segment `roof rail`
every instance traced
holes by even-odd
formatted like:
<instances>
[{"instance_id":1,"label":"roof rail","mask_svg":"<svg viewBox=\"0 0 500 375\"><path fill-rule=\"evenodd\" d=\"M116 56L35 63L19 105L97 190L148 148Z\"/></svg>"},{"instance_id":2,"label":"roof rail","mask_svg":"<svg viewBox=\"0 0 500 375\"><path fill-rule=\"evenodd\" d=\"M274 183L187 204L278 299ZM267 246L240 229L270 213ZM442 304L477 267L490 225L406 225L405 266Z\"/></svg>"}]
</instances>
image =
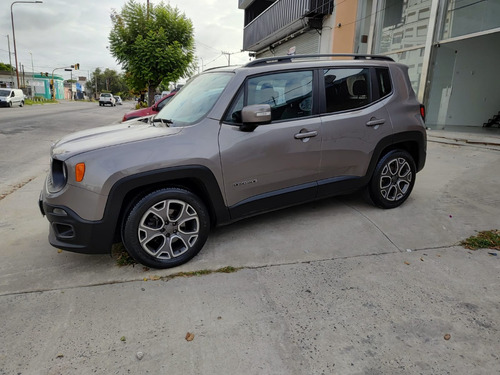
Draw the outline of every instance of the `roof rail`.
<instances>
[{"instance_id":1,"label":"roof rail","mask_svg":"<svg viewBox=\"0 0 500 375\"><path fill-rule=\"evenodd\" d=\"M366 60L372 60L395 61L390 57L382 55L360 54L308 54L306 55L290 55L273 57L257 59L247 63L243 67L249 67L274 63L292 62L292 60L312 58L343 57L351 57L355 60L361 59Z\"/></svg>"}]
</instances>

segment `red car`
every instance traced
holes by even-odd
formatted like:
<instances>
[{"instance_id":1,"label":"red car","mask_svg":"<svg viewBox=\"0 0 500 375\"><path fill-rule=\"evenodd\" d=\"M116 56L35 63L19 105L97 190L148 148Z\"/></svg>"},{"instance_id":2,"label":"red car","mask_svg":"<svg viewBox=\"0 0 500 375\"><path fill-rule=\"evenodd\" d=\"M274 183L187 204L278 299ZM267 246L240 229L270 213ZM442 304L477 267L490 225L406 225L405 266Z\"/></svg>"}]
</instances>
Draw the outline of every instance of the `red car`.
<instances>
[{"instance_id":1,"label":"red car","mask_svg":"<svg viewBox=\"0 0 500 375\"><path fill-rule=\"evenodd\" d=\"M177 92L173 92L163 97L153 104L151 107L143 108L126 113L123 117L122 122L133 119L146 116L157 114L170 100Z\"/></svg>"}]
</instances>

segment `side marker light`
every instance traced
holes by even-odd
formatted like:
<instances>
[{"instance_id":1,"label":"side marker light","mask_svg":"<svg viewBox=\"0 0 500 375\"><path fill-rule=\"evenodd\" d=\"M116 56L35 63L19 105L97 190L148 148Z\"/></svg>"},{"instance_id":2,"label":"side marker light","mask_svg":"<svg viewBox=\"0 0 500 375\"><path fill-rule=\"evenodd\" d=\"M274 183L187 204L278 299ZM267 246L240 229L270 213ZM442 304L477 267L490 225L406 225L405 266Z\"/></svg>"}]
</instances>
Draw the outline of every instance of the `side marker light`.
<instances>
[{"instance_id":1,"label":"side marker light","mask_svg":"<svg viewBox=\"0 0 500 375\"><path fill-rule=\"evenodd\" d=\"M75 177L77 182L81 182L83 180L85 173L85 163L78 163L75 167Z\"/></svg>"}]
</instances>

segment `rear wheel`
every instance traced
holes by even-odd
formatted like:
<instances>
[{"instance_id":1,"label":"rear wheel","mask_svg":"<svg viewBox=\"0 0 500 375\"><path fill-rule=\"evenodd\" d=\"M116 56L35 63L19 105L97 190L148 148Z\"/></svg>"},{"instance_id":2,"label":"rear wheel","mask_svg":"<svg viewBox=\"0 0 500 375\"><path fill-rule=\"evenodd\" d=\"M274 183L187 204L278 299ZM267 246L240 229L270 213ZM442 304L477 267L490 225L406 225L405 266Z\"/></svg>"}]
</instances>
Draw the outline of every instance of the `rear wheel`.
<instances>
[{"instance_id":1,"label":"rear wheel","mask_svg":"<svg viewBox=\"0 0 500 375\"><path fill-rule=\"evenodd\" d=\"M135 260L149 267L156 268L168 268L180 265L188 261L199 252L207 240L210 226L209 216L206 208L202 201L194 194L186 190L178 188L165 188L149 194L140 200L130 211L125 221L122 237L126 249Z\"/></svg>"},{"instance_id":2,"label":"rear wheel","mask_svg":"<svg viewBox=\"0 0 500 375\"><path fill-rule=\"evenodd\" d=\"M407 152L403 150L395 150L388 153L381 158L376 167L368 188L370 197L374 204L382 208L388 209L397 207L404 203L412 191L415 182L416 170L415 163L411 155Z\"/></svg>"}]
</instances>

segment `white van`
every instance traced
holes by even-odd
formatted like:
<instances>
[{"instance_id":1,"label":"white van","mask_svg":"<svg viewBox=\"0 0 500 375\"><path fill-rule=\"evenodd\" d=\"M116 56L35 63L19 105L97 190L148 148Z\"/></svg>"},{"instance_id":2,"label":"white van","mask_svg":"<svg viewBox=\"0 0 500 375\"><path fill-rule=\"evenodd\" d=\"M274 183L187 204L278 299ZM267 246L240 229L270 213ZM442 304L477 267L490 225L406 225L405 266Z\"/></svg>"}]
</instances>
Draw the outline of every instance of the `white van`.
<instances>
[{"instance_id":1,"label":"white van","mask_svg":"<svg viewBox=\"0 0 500 375\"><path fill-rule=\"evenodd\" d=\"M0 89L0 106L6 106L11 107L15 105L19 105L21 107L25 106L24 105L24 95L23 91L19 89L1 88Z\"/></svg>"}]
</instances>

